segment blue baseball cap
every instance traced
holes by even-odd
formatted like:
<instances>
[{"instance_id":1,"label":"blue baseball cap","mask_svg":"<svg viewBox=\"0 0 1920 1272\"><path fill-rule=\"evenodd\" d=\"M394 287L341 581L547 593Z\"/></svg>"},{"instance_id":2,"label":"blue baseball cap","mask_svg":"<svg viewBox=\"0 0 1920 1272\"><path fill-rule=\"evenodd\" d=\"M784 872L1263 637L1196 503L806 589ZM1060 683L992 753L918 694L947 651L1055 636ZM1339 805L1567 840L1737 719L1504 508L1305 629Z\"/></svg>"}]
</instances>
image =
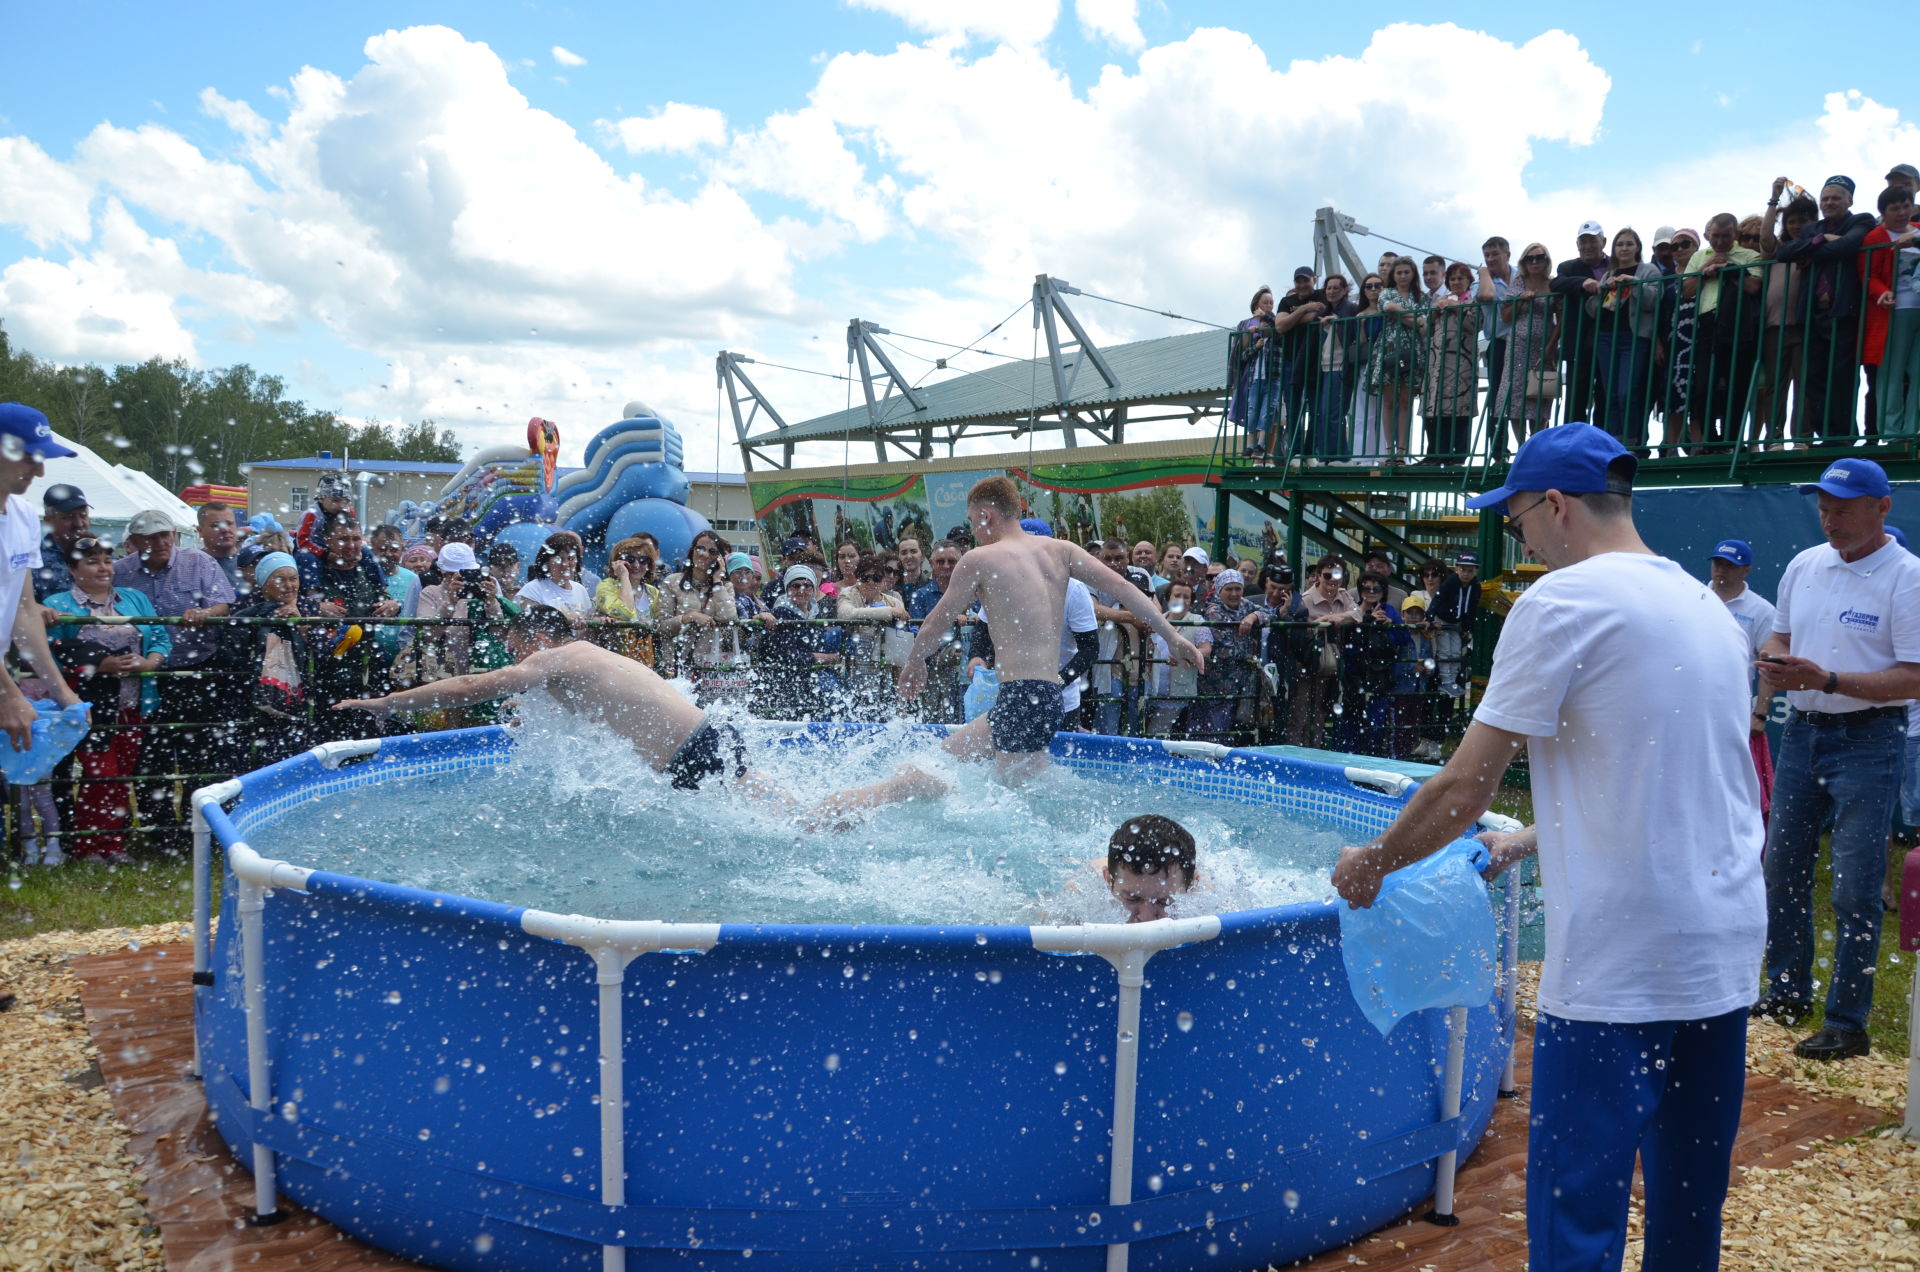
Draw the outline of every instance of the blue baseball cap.
<instances>
[{"instance_id":1,"label":"blue baseball cap","mask_svg":"<svg viewBox=\"0 0 1920 1272\"><path fill-rule=\"evenodd\" d=\"M1828 467L1818 482L1800 487L1802 495L1824 492L1839 498L1886 497L1890 496L1890 483L1883 468L1872 460L1858 459L1839 460Z\"/></svg>"},{"instance_id":2,"label":"blue baseball cap","mask_svg":"<svg viewBox=\"0 0 1920 1272\"><path fill-rule=\"evenodd\" d=\"M0 403L0 434L16 438L26 453L42 459L73 456L77 452L59 444L55 439L47 417L41 411L17 402Z\"/></svg>"},{"instance_id":3,"label":"blue baseball cap","mask_svg":"<svg viewBox=\"0 0 1920 1272\"><path fill-rule=\"evenodd\" d=\"M1022 530L1029 534L1044 537L1053 537L1052 527L1046 520L1035 517L1022 518L1020 523Z\"/></svg>"},{"instance_id":4,"label":"blue baseball cap","mask_svg":"<svg viewBox=\"0 0 1920 1272\"><path fill-rule=\"evenodd\" d=\"M1740 567L1750 567L1753 563L1752 551L1749 543L1736 539L1729 539L1719 542L1710 554L1710 559L1721 559Z\"/></svg>"},{"instance_id":5,"label":"blue baseball cap","mask_svg":"<svg viewBox=\"0 0 1920 1272\"><path fill-rule=\"evenodd\" d=\"M1570 494L1600 493L1609 490L1607 471L1613 463L1625 458L1629 480L1637 468L1637 460L1613 436L1588 423L1574 422L1546 428L1527 439L1516 455L1503 486L1466 500L1466 508L1505 511L1506 502L1517 492L1557 490Z\"/></svg>"}]
</instances>

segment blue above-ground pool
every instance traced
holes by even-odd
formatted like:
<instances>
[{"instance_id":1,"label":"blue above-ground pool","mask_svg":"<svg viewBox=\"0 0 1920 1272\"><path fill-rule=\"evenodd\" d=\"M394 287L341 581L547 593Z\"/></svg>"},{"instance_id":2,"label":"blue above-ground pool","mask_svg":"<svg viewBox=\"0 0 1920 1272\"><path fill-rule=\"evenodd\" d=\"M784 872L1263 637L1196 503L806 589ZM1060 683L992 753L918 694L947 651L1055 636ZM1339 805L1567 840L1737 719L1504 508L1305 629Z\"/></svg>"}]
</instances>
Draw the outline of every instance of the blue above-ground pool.
<instances>
[{"instance_id":1,"label":"blue above-ground pool","mask_svg":"<svg viewBox=\"0 0 1920 1272\"><path fill-rule=\"evenodd\" d=\"M1095 1269L1251 1269L1300 1258L1377 1229L1434 1193L1443 1154L1468 1154L1485 1130L1511 1049L1511 925L1494 997L1461 1011L1423 1010L1383 1037L1360 1015L1341 959L1337 908L1331 901L1135 925L945 927L699 924L595 920L410 889L261 858L245 840L295 807L370 784L435 782L438 775L510 762L508 735L486 729L332 745L198 793L196 1059L220 1134L255 1173L257 1208L268 1218L283 1194L371 1244L445 1268ZM1095 779L1157 783L1335 821L1362 837L1384 827L1410 792L1406 779L1213 747L1062 735L1056 760ZM212 843L226 863L217 938L208 917ZM1456 1033L1457 1114L1448 1104L1450 1020ZM834 730L821 726L799 744L832 745Z\"/></svg>"}]
</instances>

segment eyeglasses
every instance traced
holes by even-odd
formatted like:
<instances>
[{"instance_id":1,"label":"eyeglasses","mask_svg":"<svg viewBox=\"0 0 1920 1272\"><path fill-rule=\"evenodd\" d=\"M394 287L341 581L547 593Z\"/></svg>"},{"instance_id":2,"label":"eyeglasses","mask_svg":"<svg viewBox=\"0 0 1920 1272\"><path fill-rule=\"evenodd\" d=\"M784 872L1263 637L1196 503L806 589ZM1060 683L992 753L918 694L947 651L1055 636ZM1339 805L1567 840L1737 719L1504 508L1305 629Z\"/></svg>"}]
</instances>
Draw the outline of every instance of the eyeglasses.
<instances>
[{"instance_id":1,"label":"eyeglasses","mask_svg":"<svg viewBox=\"0 0 1920 1272\"><path fill-rule=\"evenodd\" d=\"M1530 254L1522 257L1520 262L1524 265L1535 264L1544 264L1550 258L1542 254Z\"/></svg>"},{"instance_id":2,"label":"eyeglasses","mask_svg":"<svg viewBox=\"0 0 1920 1272\"><path fill-rule=\"evenodd\" d=\"M1738 242L1745 243L1753 243L1758 244L1761 240L1761 235L1757 233L1743 233L1736 236Z\"/></svg>"},{"instance_id":3,"label":"eyeglasses","mask_svg":"<svg viewBox=\"0 0 1920 1272\"><path fill-rule=\"evenodd\" d=\"M1365 283L1362 290L1378 290L1382 288L1383 284L1377 281Z\"/></svg>"},{"instance_id":4,"label":"eyeglasses","mask_svg":"<svg viewBox=\"0 0 1920 1272\"><path fill-rule=\"evenodd\" d=\"M1529 506L1516 513L1510 512L1504 518L1504 528L1507 533L1517 538L1524 538L1518 528L1519 523L1525 515L1547 501L1544 495Z\"/></svg>"}]
</instances>

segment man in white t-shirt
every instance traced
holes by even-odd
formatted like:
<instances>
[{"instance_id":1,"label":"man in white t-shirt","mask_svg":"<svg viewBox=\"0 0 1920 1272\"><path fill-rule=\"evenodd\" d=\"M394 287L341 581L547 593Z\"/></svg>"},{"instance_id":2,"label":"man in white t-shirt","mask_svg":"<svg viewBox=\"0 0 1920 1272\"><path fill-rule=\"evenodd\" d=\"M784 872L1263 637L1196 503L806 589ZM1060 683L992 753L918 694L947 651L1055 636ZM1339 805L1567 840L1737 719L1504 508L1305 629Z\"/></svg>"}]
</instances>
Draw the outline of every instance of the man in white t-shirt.
<instances>
[{"instance_id":1,"label":"man in white t-shirt","mask_svg":"<svg viewBox=\"0 0 1920 1272\"><path fill-rule=\"evenodd\" d=\"M0 551L5 555L0 567L0 631L49 685L52 697L63 708L79 701L59 671L49 647L39 604L19 602L28 591L33 571L42 566L40 517L22 497L34 480L45 474L44 459L76 454L56 441L46 416L37 409L15 402L0 403L0 529ZM29 750L36 711L0 660L0 728L16 751ZM0 989L0 1011L12 1006L15 996Z\"/></svg>"},{"instance_id":2,"label":"man in white t-shirt","mask_svg":"<svg viewBox=\"0 0 1920 1272\"><path fill-rule=\"evenodd\" d=\"M1646 1266L1711 1270L1718 1262L1720 1220L1743 1093L1747 1012L1766 929L1757 787L1744 724L1749 647L1723 604L1675 563L1651 553L1632 524L1633 457L1605 432L1580 422L1541 430L1519 450L1505 486L1467 501L1469 507L1504 510L1508 528L1550 572L1514 603L1497 644L1487 691L1458 750L1376 842L1343 850L1333 881L1351 905L1372 905L1384 876L1449 844L1487 811L1508 763L1523 745L1529 750L1537 825L1513 834L1487 834L1492 875L1537 850L1546 903L1546 947L1535 1036L1527 1185L1530 1267L1617 1267L1624 1248L1635 1154L1644 1161Z\"/></svg>"},{"instance_id":3,"label":"man in white t-shirt","mask_svg":"<svg viewBox=\"0 0 1920 1272\"><path fill-rule=\"evenodd\" d=\"M1754 1010L1792 1025L1811 1012L1813 994L1813 886L1821 832L1831 816L1832 905L1837 936L1821 1031L1796 1045L1796 1056L1833 1060L1865 1053L1884 901L1885 847L1899 792L1908 702L1920 694L1920 562L1884 532L1891 492L1886 473L1872 461L1848 459L1832 463L1818 482L1801 490L1817 495L1824 543L1803 551L1789 564L1779 590L1774 634L1760 653L1759 674L1772 687L1787 692L1792 711L1781 741L1765 859L1768 902L1767 995Z\"/></svg>"},{"instance_id":4,"label":"man in white t-shirt","mask_svg":"<svg viewBox=\"0 0 1920 1272\"><path fill-rule=\"evenodd\" d=\"M1726 606L1748 640L1750 657L1756 657L1765 641L1771 637L1776 608L1746 584L1753 567L1752 547L1745 540L1728 538L1716 544L1709 561L1709 587ZM1771 756L1765 730L1775 693L1771 686L1750 675L1749 688L1753 701L1750 722L1750 745L1761 784L1763 813L1771 805Z\"/></svg>"}]
</instances>

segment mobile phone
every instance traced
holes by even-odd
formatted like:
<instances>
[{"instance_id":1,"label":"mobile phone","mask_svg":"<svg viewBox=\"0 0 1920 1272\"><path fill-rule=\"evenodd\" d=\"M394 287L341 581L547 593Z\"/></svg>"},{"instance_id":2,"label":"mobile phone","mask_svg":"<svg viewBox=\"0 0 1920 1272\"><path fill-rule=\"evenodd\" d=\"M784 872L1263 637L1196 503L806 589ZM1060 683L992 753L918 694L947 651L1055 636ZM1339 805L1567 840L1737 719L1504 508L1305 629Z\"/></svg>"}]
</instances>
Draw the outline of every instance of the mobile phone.
<instances>
[{"instance_id":1,"label":"mobile phone","mask_svg":"<svg viewBox=\"0 0 1920 1272\"><path fill-rule=\"evenodd\" d=\"M1780 657L1761 654L1756 656L1758 661L1763 662L1777 664L1784 664L1786 660Z\"/></svg>"}]
</instances>

